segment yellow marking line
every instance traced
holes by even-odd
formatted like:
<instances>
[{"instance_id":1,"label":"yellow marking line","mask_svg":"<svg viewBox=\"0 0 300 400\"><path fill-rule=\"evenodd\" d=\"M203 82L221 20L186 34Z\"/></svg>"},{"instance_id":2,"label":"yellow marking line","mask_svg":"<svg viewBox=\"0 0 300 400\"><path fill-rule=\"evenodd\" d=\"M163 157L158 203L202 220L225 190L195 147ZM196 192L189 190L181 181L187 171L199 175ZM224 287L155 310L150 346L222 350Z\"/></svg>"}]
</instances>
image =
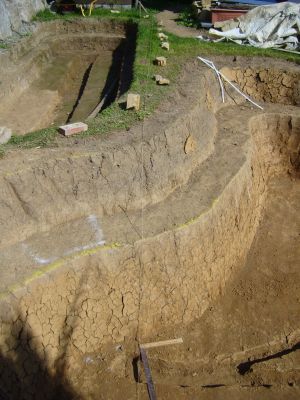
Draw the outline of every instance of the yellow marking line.
<instances>
[{"instance_id":1,"label":"yellow marking line","mask_svg":"<svg viewBox=\"0 0 300 400\"><path fill-rule=\"evenodd\" d=\"M0 292L0 300L22 288L23 286L28 284L38 278L48 273L57 269L63 265L68 261L74 260L79 258L79 257L92 255L98 252L104 250L117 248L124 246L118 243L117 243L113 243L105 246L97 246L91 249L81 251L72 255L59 259L53 262L42 268L35 270L29 277L25 278L20 282L12 285L7 288L7 290Z\"/></svg>"}]
</instances>

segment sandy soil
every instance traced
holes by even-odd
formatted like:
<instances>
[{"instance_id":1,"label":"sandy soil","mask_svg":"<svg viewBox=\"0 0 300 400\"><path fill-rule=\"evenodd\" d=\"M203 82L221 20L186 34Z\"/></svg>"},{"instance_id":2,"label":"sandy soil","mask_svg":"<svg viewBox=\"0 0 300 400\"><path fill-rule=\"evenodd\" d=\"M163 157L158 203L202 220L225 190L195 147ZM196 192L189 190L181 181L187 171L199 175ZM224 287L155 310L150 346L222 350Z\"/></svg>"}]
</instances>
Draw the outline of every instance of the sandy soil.
<instances>
[{"instance_id":1,"label":"sandy soil","mask_svg":"<svg viewBox=\"0 0 300 400\"><path fill-rule=\"evenodd\" d=\"M130 400L148 398L143 369L138 357L138 343L142 340L152 341L182 337L184 344L149 351L149 358L158 399L299 399L300 371L299 346L300 335L299 288L300 242L299 119L294 94L294 82L298 67L278 62L274 79L264 82L263 96L259 97L262 77L253 84L253 73L244 81L254 97L265 100L267 90L274 93L268 100L278 99L272 83L279 84L285 73L289 77L284 104L264 104L264 111L258 111L229 92L229 104L221 105L215 76L202 65L191 63L182 71L181 80L154 115L127 132L114 133L105 138L82 140L72 139L57 149L35 150L9 153L0 163L1 184L0 211L2 289L9 289L2 296L0 395L9 384L13 399L28 398ZM248 60L216 58L218 65L234 68L238 65L240 74L249 65L255 70L269 67L270 60ZM40 397L35 389L46 375L50 386L42 385ZM104 235L108 243L102 248Z\"/></svg>"},{"instance_id":2,"label":"sandy soil","mask_svg":"<svg viewBox=\"0 0 300 400\"><path fill-rule=\"evenodd\" d=\"M178 325L169 330L161 331L151 340L155 341L182 336L184 343L163 348L147 350L158 398L165 399L213 399L258 399L262 398L288 400L299 398L300 388L300 350L299 346L300 292L300 238L299 234L300 220L300 183L299 179L284 175L272 180L266 202L264 215L245 264L240 267L240 271L228 284L221 298L214 302L200 319L187 326ZM131 353L134 345L130 340L119 347L114 346L103 348L101 353L86 355L83 361L83 375L79 385L84 385L86 373L95 383L96 391L91 390L91 398L121 399L147 399L146 382L141 361L135 361L136 353Z\"/></svg>"}]
</instances>

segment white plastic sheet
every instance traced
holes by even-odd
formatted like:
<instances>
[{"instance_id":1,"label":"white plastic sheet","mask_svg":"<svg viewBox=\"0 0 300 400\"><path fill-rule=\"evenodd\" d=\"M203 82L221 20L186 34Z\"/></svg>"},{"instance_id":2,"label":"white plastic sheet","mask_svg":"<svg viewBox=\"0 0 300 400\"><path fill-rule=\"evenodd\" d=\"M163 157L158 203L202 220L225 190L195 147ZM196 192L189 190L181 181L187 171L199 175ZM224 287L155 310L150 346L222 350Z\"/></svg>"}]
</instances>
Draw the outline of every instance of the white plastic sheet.
<instances>
[{"instance_id":1,"label":"white plastic sheet","mask_svg":"<svg viewBox=\"0 0 300 400\"><path fill-rule=\"evenodd\" d=\"M288 2L257 7L237 19L235 28L227 30L225 22L222 32L213 28L208 32L219 37L230 39L240 44L248 44L256 47L265 48L283 48L291 50L299 50L300 24L300 4ZM232 20L229 26L233 27Z\"/></svg>"}]
</instances>

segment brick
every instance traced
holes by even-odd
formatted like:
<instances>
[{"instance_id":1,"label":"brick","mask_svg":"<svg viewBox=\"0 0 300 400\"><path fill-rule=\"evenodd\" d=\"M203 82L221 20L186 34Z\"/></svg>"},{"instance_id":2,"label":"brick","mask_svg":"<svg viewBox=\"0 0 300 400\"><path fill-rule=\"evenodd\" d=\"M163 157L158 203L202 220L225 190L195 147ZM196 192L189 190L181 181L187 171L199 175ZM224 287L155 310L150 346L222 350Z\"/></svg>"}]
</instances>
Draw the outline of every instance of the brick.
<instances>
[{"instance_id":1,"label":"brick","mask_svg":"<svg viewBox=\"0 0 300 400\"><path fill-rule=\"evenodd\" d=\"M80 122L78 122L76 123L69 124L62 126L61 125L58 129L59 133L61 133L65 136L70 136L78 133L83 132L88 130L88 125L84 123Z\"/></svg>"}]
</instances>

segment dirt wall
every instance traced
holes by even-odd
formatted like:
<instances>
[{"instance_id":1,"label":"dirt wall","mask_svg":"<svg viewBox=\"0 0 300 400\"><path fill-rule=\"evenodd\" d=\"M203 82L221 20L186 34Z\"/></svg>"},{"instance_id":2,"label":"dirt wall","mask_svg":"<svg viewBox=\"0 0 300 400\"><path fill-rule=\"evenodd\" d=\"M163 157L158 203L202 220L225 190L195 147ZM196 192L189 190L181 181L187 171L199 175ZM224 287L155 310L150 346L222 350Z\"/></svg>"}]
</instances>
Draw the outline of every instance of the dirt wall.
<instances>
[{"instance_id":1,"label":"dirt wall","mask_svg":"<svg viewBox=\"0 0 300 400\"><path fill-rule=\"evenodd\" d=\"M29 352L35 354L39 361L37 368L47 365L47 372L55 378L57 372L65 374L69 381L76 381L76 375L80 373L77 362L84 354L95 351L107 342L120 343L127 337L135 337L142 341L164 326L188 322L200 316L214 298L220 295L226 282L237 266L241 264L251 244L258 222L269 175L291 168L289 146L296 141L299 147L299 118L272 116L252 118L249 128L252 133L245 163L207 213L179 229L163 233L157 237L142 240L131 246L110 246L99 251L87 252L72 260L63 260L51 266L52 270L38 279L28 282L25 289L15 292L13 297L2 298L1 351L9 358L14 359L21 354L24 360L20 367L21 374L33 383L43 371L37 371L33 377L31 371L25 369ZM13 382L14 377L10 376L8 381Z\"/></svg>"},{"instance_id":2,"label":"dirt wall","mask_svg":"<svg viewBox=\"0 0 300 400\"><path fill-rule=\"evenodd\" d=\"M258 225L270 176L282 172L292 172L299 163L300 117L278 114L254 116L241 125L247 140L238 150L243 154L242 163L223 189L204 212L183 224L156 235L126 244L110 243L106 246L84 250L73 256L58 259L42 270L38 269L20 285L9 288L9 293L2 293L1 304L0 346L3 361L0 370L5 388L13 398L20 398L25 382L27 398L74 398L66 392L76 384L83 356L98 350L107 343L117 344L129 338L142 342L165 326L187 323L200 316L222 292L229 278L243 262L250 247ZM219 91L211 73L201 75L189 86L184 84L173 96L177 102L181 99L179 112L165 113L174 106L170 98L160 112L146 122L143 139L145 148L142 181L139 167L136 180L133 167L140 166L141 142L139 126L125 137L121 134L110 137L91 156L91 150L84 148L85 154L54 150L48 153L50 159L40 162L41 155L31 151L29 167L24 159L16 161L13 170L9 169L12 159L2 161L1 170L4 185L1 200L1 215L7 234L2 240L2 248L27 237L41 229L49 229L57 223L95 210L102 215L115 213L119 203L134 211L141 205L150 206L168 198L175 188L185 184L202 162L213 154L218 128L223 127L226 111L212 95ZM196 150L188 154L184 151L187 138L193 135ZM77 395L88 396L88 383L77 388ZM99 192L105 192L105 202L99 206ZM140 182L145 182L146 192ZM72 191L77 184L77 194ZM113 148L108 142L113 139ZM120 179L125 183L120 188Z\"/></svg>"},{"instance_id":3,"label":"dirt wall","mask_svg":"<svg viewBox=\"0 0 300 400\"><path fill-rule=\"evenodd\" d=\"M270 68L261 67L257 67L239 68L229 69L225 67L224 72L225 76L236 82L243 92L260 101L272 103L300 105L300 90L299 71L297 68L286 70L274 67Z\"/></svg>"},{"instance_id":4,"label":"dirt wall","mask_svg":"<svg viewBox=\"0 0 300 400\"><path fill-rule=\"evenodd\" d=\"M144 127L144 140L142 144L140 127L133 128L129 133L117 135L92 145L92 149L82 149L46 151L47 155L41 158L41 152L29 151L30 165L24 160L3 160L1 167L2 191L0 199L0 218L2 222L0 229L6 234L0 235L0 247L11 245L17 241L23 240L35 233L49 230L57 225L90 214L106 216L122 213L121 209L130 210L139 209L142 203L146 205L154 204L164 199L178 187L186 182L194 169L213 152L216 129L216 118L214 114L214 106L206 93L209 89L206 77L199 75L195 85L182 86L181 93L175 91L173 100L147 121ZM194 151L187 155L184 150L186 141L191 135L194 141ZM179 101L179 108L174 109L174 101ZM144 165L141 169L142 147ZM196 101L191 105L189 95ZM211 84L211 90L215 89L215 84ZM204 89L199 95L199 87ZM188 70L184 76L188 77Z\"/></svg>"}]
</instances>

